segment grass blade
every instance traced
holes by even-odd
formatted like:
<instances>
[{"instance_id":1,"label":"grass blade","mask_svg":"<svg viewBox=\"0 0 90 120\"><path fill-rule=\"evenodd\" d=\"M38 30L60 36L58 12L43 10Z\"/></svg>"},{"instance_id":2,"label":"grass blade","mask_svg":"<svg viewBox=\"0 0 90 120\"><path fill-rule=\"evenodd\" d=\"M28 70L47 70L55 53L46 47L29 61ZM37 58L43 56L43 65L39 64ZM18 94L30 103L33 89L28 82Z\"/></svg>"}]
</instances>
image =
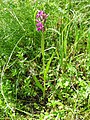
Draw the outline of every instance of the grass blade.
<instances>
[{"instance_id":1,"label":"grass blade","mask_svg":"<svg viewBox=\"0 0 90 120\"><path fill-rule=\"evenodd\" d=\"M46 81L48 71L49 71L50 64L54 56L54 53L53 53L46 66L46 68L44 72L44 78Z\"/></svg>"},{"instance_id":2,"label":"grass blade","mask_svg":"<svg viewBox=\"0 0 90 120\"><path fill-rule=\"evenodd\" d=\"M35 75L32 76L36 84L36 86L42 90L43 93L44 89L43 87Z\"/></svg>"}]
</instances>

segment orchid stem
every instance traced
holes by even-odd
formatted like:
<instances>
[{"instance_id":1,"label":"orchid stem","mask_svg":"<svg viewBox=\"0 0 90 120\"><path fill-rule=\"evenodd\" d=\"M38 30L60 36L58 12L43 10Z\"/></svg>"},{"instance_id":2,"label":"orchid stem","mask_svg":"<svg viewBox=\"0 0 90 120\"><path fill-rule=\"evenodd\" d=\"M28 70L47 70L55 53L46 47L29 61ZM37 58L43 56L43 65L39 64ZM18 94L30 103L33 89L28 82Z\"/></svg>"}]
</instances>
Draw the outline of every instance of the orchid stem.
<instances>
[{"instance_id":1,"label":"orchid stem","mask_svg":"<svg viewBox=\"0 0 90 120\"><path fill-rule=\"evenodd\" d=\"M45 69L45 65L44 54L45 54L44 51L44 32L42 32L42 36L41 45L42 59L43 63L43 74ZM43 95L43 99L45 96L45 92L46 87L45 83L46 85L45 79L44 77L44 88Z\"/></svg>"},{"instance_id":2,"label":"orchid stem","mask_svg":"<svg viewBox=\"0 0 90 120\"><path fill-rule=\"evenodd\" d=\"M43 66L43 72L45 67L44 56L44 33L42 33L42 34L41 47L42 56Z\"/></svg>"}]
</instances>

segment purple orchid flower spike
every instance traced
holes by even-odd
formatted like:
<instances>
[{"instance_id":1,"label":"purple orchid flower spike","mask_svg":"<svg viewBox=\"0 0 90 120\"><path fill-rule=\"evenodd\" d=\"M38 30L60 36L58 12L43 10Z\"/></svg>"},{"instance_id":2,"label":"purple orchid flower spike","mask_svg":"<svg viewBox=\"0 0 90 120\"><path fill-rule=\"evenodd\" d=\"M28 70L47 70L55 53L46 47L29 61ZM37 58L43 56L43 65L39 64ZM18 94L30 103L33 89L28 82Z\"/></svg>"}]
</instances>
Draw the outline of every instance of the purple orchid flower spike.
<instances>
[{"instance_id":1,"label":"purple orchid flower spike","mask_svg":"<svg viewBox=\"0 0 90 120\"><path fill-rule=\"evenodd\" d=\"M40 10L39 10L36 16L37 19L36 20L37 24L36 25L38 31L40 31L44 32L45 30L44 25L48 16L44 11Z\"/></svg>"}]
</instances>

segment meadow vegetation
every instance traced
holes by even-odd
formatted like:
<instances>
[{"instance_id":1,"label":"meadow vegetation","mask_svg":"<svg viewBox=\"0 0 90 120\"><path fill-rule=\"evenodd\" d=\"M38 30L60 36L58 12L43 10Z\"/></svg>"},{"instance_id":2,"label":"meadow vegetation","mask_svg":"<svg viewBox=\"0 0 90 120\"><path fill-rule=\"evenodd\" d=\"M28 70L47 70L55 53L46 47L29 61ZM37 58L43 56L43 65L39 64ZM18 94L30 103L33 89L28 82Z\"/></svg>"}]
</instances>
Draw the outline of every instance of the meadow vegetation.
<instances>
[{"instance_id":1,"label":"meadow vegetation","mask_svg":"<svg viewBox=\"0 0 90 120\"><path fill-rule=\"evenodd\" d=\"M0 0L0 77L0 120L90 120L90 0ZM47 19L45 23L45 32L37 31L36 26L36 15L39 10L43 10L48 15ZM44 44L42 41L42 32L43 34Z\"/></svg>"}]
</instances>

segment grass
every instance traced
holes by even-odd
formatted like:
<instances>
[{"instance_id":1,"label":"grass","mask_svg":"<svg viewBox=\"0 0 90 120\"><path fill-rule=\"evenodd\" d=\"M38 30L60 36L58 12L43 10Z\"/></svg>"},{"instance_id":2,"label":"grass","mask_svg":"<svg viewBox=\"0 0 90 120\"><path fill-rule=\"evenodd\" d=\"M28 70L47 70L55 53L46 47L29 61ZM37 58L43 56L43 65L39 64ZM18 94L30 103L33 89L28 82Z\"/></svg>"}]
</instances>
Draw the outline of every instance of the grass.
<instances>
[{"instance_id":1,"label":"grass","mask_svg":"<svg viewBox=\"0 0 90 120\"><path fill-rule=\"evenodd\" d=\"M1 0L0 3L0 73L1 77L0 82L0 114L1 120L5 119L14 120L89 120L90 118L90 57L90 11L90 4L89 0L84 0L80 1L76 0L61 0L63 1L58 0L54 1L55 0L38 0L34 1L28 0L23 1L15 0L7 0L5 1ZM42 32L38 32L36 29L35 17L38 10L43 10L49 15L45 25L46 29L44 37L44 48L42 42ZM44 61L42 61L42 51L44 54Z\"/></svg>"}]
</instances>

